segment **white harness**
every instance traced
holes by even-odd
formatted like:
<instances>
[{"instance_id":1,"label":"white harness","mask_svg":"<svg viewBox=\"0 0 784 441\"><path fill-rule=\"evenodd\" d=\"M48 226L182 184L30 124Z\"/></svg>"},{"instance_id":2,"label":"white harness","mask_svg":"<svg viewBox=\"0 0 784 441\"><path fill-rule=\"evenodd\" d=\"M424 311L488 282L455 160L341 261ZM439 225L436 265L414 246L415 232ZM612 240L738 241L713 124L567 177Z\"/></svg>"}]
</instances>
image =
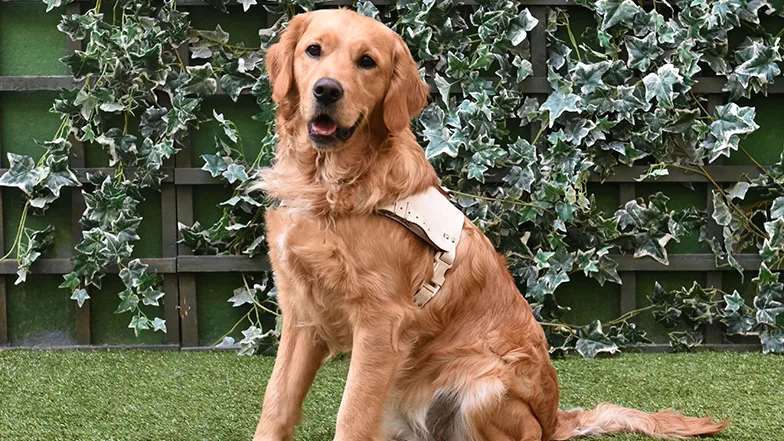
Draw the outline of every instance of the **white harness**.
<instances>
[{"instance_id":1,"label":"white harness","mask_svg":"<svg viewBox=\"0 0 784 441\"><path fill-rule=\"evenodd\" d=\"M379 208L380 213L400 223L438 250L435 255L434 270L432 278L424 282L422 286L414 296L414 303L422 309L437 293L444 284L446 272L453 266L457 248L461 235L464 219L463 213L450 202L445 191L438 187L431 187L424 192L398 200L396 203Z\"/></svg>"}]
</instances>

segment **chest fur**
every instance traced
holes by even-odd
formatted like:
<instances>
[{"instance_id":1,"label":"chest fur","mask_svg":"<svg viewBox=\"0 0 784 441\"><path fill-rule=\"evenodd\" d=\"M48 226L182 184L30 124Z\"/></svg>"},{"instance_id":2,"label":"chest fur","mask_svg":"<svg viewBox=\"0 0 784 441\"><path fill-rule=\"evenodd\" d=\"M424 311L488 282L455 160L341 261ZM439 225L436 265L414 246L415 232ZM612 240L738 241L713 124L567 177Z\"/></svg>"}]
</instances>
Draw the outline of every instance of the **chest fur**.
<instances>
[{"instance_id":1,"label":"chest fur","mask_svg":"<svg viewBox=\"0 0 784 441\"><path fill-rule=\"evenodd\" d=\"M322 337L334 346L342 347L350 344L351 326L363 314L372 314L371 309L388 309L390 304L414 306L412 296L432 266L433 249L402 226L380 215L344 216L329 222L287 211L285 208L268 213L267 222L270 255L276 279L284 278L289 290L280 291L280 300L287 303L299 320L317 328Z\"/></svg>"}]
</instances>

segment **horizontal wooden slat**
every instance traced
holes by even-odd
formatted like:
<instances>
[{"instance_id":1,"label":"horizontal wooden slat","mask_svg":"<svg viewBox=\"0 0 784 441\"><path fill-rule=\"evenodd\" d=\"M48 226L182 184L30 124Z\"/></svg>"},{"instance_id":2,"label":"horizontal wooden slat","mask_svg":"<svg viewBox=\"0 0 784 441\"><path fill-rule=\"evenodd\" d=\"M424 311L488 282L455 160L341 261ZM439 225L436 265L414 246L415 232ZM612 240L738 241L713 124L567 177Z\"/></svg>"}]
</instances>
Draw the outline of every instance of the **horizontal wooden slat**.
<instances>
[{"instance_id":1,"label":"horizontal wooden slat","mask_svg":"<svg viewBox=\"0 0 784 441\"><path fill-rule=\"evenodd\" d=\"M74 168L72 169L80 183L84 184L89 182L87 178L87 173L94 174L101 173L107 176L113 176L116 172L116 168L105 167L100 168ZM161 169L166 175L162 182L166 183L170 182L174 182L174 168L163 168ZM136 169L132 168L124 169L124 173L127 179L132 179ZM4 175L9 169L0 169L0 176Z\"/></svg>"},{"instance_id":2,"label":"horizontal wooden slat","mask_svg":"<svg viewBox=\"0 0 784 441\"><path fill-rule=\"evenodd\" d=\"M68 76L0 76L0 91L44 91L78 88L81 83ZM721 94L726 79L720 77L697 77L693 86L694 94ZM520 91L525 94L548 94L554 91L546 77L530 77L520 82ZM771 84L768 90L768 94L784 94L784 82ZM223 89L218 88L218 94L227 94ZM431 93L436 93L436 88L431 85ZM456 86L452 90L453 94L459 91ZM494 81L493 77L487 80ZM244 93L248 93L247 89Z\"/></svg>"},{"instance_id":3,"label":"horizontal wooden slat","mask_svg":"<svg viewBox=\"0 0 784 441\"><path fill-rule=\"evenodd\" d=\"M195 256L189 255L181 255L175 258L156 258L140 259L144 263L150 265L151 269L162 274L180 273L251 272L265 271L270 269L268 261L262 258L253 258L237 255ZM670 265L666 266L650 258L634 258L628 255L610 255L609 257L618 262L618 271L735 271L727 265L717 268L715 264L715 257L711 254L670 254ZM55 258L53 259L40 259L31 267L31 273L44 274L65 274L71 271L73 267L68 259ZM745 270L756 270L760 267L761 259L757 254L738 254L734 256ZM16 274L17 262L13 260L0 261L0 274ZM107 273L115 273L119 271L116 267L107 269Z\"/></svg>"},{"instance_id":4,"label":"horizontal wooden slat","mask_svg":"<svg viewBox=\"0 0 784 441\"><path fill-rule=\"evenodd\" d=\"M0 92L39 91L46 91L66 89L72 89L80 86L80 83L69 76L0 76Z\"/></svg>"},{"instance_id":5,"label":"horizontal wooden slat","mask_svg":"<svg viewBox=\"0 0 784 441\"><path fill-rule=\"evenodd\" d=\"M729 166L718 165L704 167L705 171L718 183L737 182L744 177L757 178L761 173L760 169L755 166ZM606 178L594 173L589 179L593 182L624 183L636 183L638 178L649 170L649 166L629 166L621 165L614 168L612 175ZM668 167L669 175L645 180L646 183L657 182L710 182L702 174L686 171L680 168ZM507 171L500 169L486 174L486 182L491 183L501 182Z\"/></svg>"},{"instance_id":6,"label":"horizontal wooden slat","mask_svg":"<svg viewBox=\"0 0 784 441\"><path fill-rule=\"evenodd\" d=\"M167 168L162 169L166 175L163 182L167 183L173 182L177 185L221 185L226 183L218 178L213 178L209 173L199 168ZM753 179L758 177L761 173L760 169L754 166L719 166L704 166L706 172L717 182L727 183L736 182L745 177ZM603 180L597 173L590 177L590 182L625 183L635 183L636 179L648 170L649 166L618 166L614 170L612 175ZM669 175L647 180L644 182L710 182L703 175L678 168L669 167ZM87 183L86 173L101 173L112 176L116 169L106 167L104 168L74 168L74 172L81 183ZM507 170L499 170L487 173L486 182L491 183L501 182ZM125 169L125 175L130 179L134 175L135 169ZM0 169L0 176L6 173L9 169Z\"/></svg>"},{"instance_id":7,"label":"horizontal wooden slat","mask_svg":"<svg viewBox=\"0 0 784 441\"><path fill-rule=\"evenodd\" d=\"M217 178L213 178L210 173L198 168L176 168L174 171L174 179L175 185L214 185L223 184L224 182Z\"/></svg>"},{"instance_id":8,"label":"horizontal wooden slat","mask_svg":"<svg viewBox=\"0 0 784 441\"><path fill-rule=\"evenodd\" d=\"M31 267L31 273L36 274L66 274L73 270L73 264L69 259L63 258L43 258L36 261ZM150 266L150 270L160 273L176 273L176 258L141 258L141 262ZM0 262L0 274L16 274L18 265L17 260L5 260ZM106 269L106 273L117 273L120 271L115 265Z\"/></svg>"},{"instance_id":9,"label":"horizontal wooden slat","mask_svg":"<svg viewBox=\"0 0 784 441\"><path fill-rule=\"evenodd\" d=\"M736 271L728 265L717 268L715 264L715 257L711 254L669 254L669 265L664 265L649 257L641 258L635 258L629 255L609 255L608 257L617 262L619 271ZM733 255L745 270L756 270L760 268L761 258L756 254L738 254Z\"/></svg>"},{"instance_id":10,"label":"horizontal wooden slat","mask_svg":"<svg viewBox=\"0 0 784 441\"><path fill-rule=\"evenodd\" d=\"M704 166L705 171L717 182L736 182L740 180L745 176L753 179L759 177L761 170L755 166L728 166L717 165L713 166ZM637 182L636 179L648 171L649 166L618 166L613 170L613 174L605 179L597 175L591 176L591 181L598 182L626 182L628 183ZM668 167L669 175L645 180L644 182L709 182L709 180L701 174L684 170L680 168Z\"/></svg>"},{"instance_id":11,"label":"horizontal wooden slat","mask_svg":"<svg viewBox=\"0 0 784 441\"><path fill-rule=\"evenodd\" d=\"M270 266L267 260L262 258L252 258L245 256L230 255L216 256L202 256L180 255L177 259L177 272L184 273L225 272L257 272L269 270Z\"/></svg>"}]
</instances>

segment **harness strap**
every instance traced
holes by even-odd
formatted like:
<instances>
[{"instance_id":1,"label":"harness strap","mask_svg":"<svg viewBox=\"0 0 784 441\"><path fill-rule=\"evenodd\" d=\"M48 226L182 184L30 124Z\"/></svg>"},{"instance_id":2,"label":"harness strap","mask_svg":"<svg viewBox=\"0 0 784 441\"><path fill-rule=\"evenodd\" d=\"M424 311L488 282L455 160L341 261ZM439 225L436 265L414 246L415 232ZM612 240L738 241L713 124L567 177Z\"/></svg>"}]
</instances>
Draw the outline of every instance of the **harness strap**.
<instances>
[{"instance_id":1,"label":"harness strap","mask_svg":"<svg viewBox=\"0 0 784 441\"><path fill-rule=\"evenodd\" d=\"M446 272L453 266L457 248L461 235L464 219L463 213L452 204L448 199L445 191L437 187L431 187L424 192L401 199L393 204L379 208L380 213L400 223L439 251L435 254L433 275L430 280L426 280L414 296L414 304L422 308L436 295L445 282Z\"/></svg>"}]
</instances>

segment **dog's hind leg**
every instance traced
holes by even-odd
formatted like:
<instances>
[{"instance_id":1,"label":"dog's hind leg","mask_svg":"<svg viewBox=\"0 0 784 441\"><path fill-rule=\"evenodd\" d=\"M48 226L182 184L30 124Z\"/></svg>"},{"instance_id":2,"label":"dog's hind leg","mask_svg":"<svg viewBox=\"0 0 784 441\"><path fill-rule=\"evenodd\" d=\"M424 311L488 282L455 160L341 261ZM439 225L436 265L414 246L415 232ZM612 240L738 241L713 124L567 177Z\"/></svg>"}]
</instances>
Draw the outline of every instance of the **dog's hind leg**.
<instances>
[{"instance_id":1,"label":"dog's hind leg","mask_svg":"<svg viewBox=\"0 0 784 441\"><path fill-rule=\"evenodd\" d=\"M484 419L475 423L475 430L483 441L543 441L543 432L540 424L528 404L523 401L507 395L495 412Z\"/></svg>"}]
</instances>

